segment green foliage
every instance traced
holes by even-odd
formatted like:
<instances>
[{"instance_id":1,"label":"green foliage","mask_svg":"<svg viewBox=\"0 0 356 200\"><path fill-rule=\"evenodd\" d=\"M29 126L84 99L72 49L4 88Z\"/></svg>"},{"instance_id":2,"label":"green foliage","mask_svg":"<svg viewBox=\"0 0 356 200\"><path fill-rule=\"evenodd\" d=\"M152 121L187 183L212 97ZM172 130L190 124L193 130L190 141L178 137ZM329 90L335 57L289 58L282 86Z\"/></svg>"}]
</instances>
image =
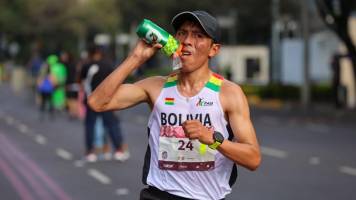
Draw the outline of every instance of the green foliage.
<instances>
[{"instance_id":1,"label":"green foliage","mask_svg":"<svg viewBox=\"0 0 356 200\"><path fill-rule=\"evenodd\" d=\"M298 101L300 98L300 88L297 86L287 85L273 84L272 84L264 86L260 85L241 85L242 88L244 92L247 96L258 96L262 98L263 99L277 99L294 101ZM319 102L332 101L333 95L332 90L330 85L313 85L311 88L311 96L313 101Z\"/></svg>"},{"instance_id":2,"label":"green foliage","mask_svg":"<svg viewBox=\"0 0 356 200\"><path fill-rule=\"evenodd\" d=\"M256 95L262 98L267 99L272 99L274 98L286 100L294 100L299 98L299 88L295 86L284 85L276 84L271 84L264 86L246 85L242 85L242 88L246 95Z\"/></svg>"},{"instance_id":3,"label":"green foliage","mask_svg":"<svg viewBox=\"0 0 356 200\"><path fill-rule=\"evenodd\" d=\"M332 89L331 85L313 85L311 88L311 98L313 101L322 102L332 102L334 97L332 96L334 95Z\"/></svg>"},{"instance_id":4,"label":"green foliage","mask_svg":"<svg viewBox=\"0 0 356 200\"><path fill-rule=\"evenodd\" d=\"M106 0L104 1L96 0L10 0L2 0L0 3L0 34L4 35L9 42L14 41L19 42L21 47L20 58L26 60L31 52L33 42L39 42L43 44L43 48L50 52L65 48L68 50L77 48L79 38L86 38L91 32L100 33L98 32L112 33L116 32L119 26L120 14L117 10L116 4L117 0Z\"/></svg>"},{"instance_id":5,"label":"green foliage","mask_svg":"<svg viewBox=\"0 0 356 200\"><path fill-rule=\"evenodd\" d=\"M9 42L16 40L21 43L22 50L26 49L31 51L31 42L40 40L45 47L51 50L61 47L77 48L78 40L88 40L97 33L110 33L129 32L144 18L148 18L153 20L161 26L171 32L173 31L170 25L171 18L179 12L185 10L206 10L216 15L228 15L232 11L236 11L237 33L236 37L239 43L267 43L269 38L270 16L270 1L248 0L206 0L202 1L180 0L178 4L176 0L64 0L0 0L0 35L5 35ZM282 3L288 7L289 3ZM290 0L284 1L285 2L294 2ZM228 30L224 30L226 35Z\"/></svg>"}]
</instances>

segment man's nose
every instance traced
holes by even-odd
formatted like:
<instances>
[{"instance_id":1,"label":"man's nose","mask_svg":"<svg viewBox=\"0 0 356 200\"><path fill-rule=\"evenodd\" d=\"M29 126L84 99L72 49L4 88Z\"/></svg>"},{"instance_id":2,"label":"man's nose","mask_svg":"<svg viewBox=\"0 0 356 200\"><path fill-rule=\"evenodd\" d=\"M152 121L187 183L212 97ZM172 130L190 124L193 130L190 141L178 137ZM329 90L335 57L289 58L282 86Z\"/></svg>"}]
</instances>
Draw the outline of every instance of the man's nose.
<instances>
[{"instance_id":1,"label":"man's nose","mask_svg":"<svg viewBox=\"0 0 356 200\"><path fill-rule=\"evenodd\" d=\"M185 45L191 45L193 43L193 39L192 34L188 34L183 38L182 43Z\"/></svg>"}]
</instances>

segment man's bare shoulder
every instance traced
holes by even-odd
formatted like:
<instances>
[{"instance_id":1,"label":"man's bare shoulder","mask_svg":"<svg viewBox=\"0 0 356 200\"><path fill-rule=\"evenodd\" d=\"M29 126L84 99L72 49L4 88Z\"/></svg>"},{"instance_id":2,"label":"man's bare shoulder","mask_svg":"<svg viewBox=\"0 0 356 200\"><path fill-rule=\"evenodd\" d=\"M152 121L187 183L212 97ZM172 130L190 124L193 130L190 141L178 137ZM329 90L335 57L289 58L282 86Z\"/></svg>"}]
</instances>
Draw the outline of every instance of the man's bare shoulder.
<instances>
[{"instance_id":1,"label":"man's bare shoulder","mask_svg":"<svg viewBox=\"0 0 356 200\"><path fill-rule=\"evenodd\" d=\"M167 80L168 76L152 76L147 78L146 78L135 83L135 85L136 85L143 89L148 96L149 97L148 101L151 106L153 106L161 91L163 87Z\"/></svg>"},{"instance_id":2,"label":"man's bare shoulder","mask_svg":"<svg viewBox=\"0 0 356 200\"><path fill-rule=\"evenodd\" d=\"M231 81L224 79L223 83L221 87L221 94L228 97L230 96L232 97L236 97L236 95L243 95L243 92L240 86L237 84Z\"/></svg>"},{"instance_id":3,"label":"man's bare shoulder","mask_svg":"<svg viewBox=\"0 0 356 200\"><path fill-rule=\"evenodd\" d=\"M162 88L167 79L167 77L163 76L153 76L140 80L135 83L134 84L139 86L146 90L153 89L158 89Z\"/></svg>"},{"instance_id":4,"label":"man's bare shoulder","mask_svg":"<svg viewBox=\"0 0 356 200\"><path fill-rule=\"evenodd\" d=\"M239 85L235 83L225 79L222 84L221 89L220 95L223 107L228 110L228 108L237 108L243 105L246 105L246 99L245 95L243 91Z\"/></svg>"}]
</instances>

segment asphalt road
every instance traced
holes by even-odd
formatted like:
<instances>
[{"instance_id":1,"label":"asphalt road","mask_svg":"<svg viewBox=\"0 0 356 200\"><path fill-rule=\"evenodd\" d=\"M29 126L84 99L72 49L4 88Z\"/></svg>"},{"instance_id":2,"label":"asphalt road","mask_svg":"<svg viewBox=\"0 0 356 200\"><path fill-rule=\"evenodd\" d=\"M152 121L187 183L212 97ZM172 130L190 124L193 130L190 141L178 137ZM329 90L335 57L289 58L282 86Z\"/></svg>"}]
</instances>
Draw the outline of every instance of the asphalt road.
<instances>
[{"instance_id":1,"label":"asphalt road","mask_svg":"<svg viewBox=\"0 0 356 200\"><path fill-rule=\"evenodd\" d=\"M139 192L143 185L140 180L144 154L147 146L147 138L146 127L149 111L147 106L142 105L120 112L121 124L132 156L127 162L107 161L101 161L94 163L86 163L82 160L84 149L84 138L82 122L78 120L69 120L65 114L57 115L54 120L39 120L38 110L28 92L21 95L15 95L6 84L0 86L0 199L10 200L17 199L77 199L81 200L102 199L110 200L114 199L127 200L138 199ZM253 108L250 113L261 145L263 160L257 171L251 172L240 167L238 181L233 187L233 192L226 199L259 200L272 200L287 199L291 200L310 199L316 200L337 199L356 199L356 153L356 118L344 120L342 112L314 114L301 114L296 110L270 110Z\"/></svg>"}]
</instances>

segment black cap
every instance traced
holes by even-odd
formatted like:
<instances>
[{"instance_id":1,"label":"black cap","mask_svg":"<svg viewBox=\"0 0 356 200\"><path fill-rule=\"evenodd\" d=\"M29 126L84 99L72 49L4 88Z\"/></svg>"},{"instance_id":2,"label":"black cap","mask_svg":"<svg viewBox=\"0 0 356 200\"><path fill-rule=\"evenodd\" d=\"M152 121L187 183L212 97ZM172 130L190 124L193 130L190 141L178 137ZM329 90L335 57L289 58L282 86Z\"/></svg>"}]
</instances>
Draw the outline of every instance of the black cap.
<instances>
[{"instance_id":1,"label":"black cap","mask_svg":"<svg viewBox=\"0 0 356 200\"><path fill-rule=\"evenodd\" d=\"M205 11L201 11L200 10L196 11L185 11L178 14L172 19L171 23L176 32L178 29L182 24L184 22L187 20L193 20L198 22L207 34L209 36L217 43L220 41L220 31L217 19Z\"/></svg>"}]
</instances>

